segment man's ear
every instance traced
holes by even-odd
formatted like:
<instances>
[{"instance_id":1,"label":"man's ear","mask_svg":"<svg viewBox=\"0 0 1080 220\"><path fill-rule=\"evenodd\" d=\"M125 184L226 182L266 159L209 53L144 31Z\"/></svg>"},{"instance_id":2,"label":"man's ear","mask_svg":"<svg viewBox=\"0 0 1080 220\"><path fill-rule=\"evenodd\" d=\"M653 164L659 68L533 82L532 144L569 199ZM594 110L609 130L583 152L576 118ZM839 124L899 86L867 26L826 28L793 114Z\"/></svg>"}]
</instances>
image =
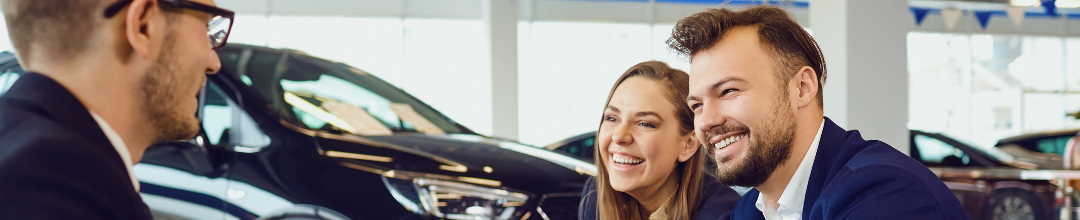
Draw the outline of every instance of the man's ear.
<instances>
[{"instance_id":1,"label":"man's ear","mask_svg":"<svg viewBox=\"0 0 1080 220\"><path fill-rule=\"evenodd\" d=\"M162 37L163 33L163 24L159 23L154 23L162 19L162 13L157 4L160 4L155 0L134 0L129 6L126 14L125 29L124 33L127 37L127 42L133 50L135 55L147 59L151 58L152 50L155 49L152 42L156 38Z\"/></svg>"},{"instance_id":2,"label":"man's ear","mask_svg":"<svg viewBox=\"0 0 1080 220\"><path fill-rule=\"evenodd\" d=\"M687 141L683 144L682 149L677 160L680 162L685 162L691 158L700 148L701 144L697 140L696 136L691 132Z\"/></svg>"},{"instance_id":3,"label":"man's ear","mask_svg":"<svg viewBox=\"0 0 1080 220\"><path fill-rule=\"evenodd\" d=\"M803 108L813 104L815 99L817 98L817 94L820 93L819 88L819 81L816 73L810 66L802 66L791 80L791 84L797 89L790 92L797 96L792 100L797 108Z\"/></svg>"}]
</instances>

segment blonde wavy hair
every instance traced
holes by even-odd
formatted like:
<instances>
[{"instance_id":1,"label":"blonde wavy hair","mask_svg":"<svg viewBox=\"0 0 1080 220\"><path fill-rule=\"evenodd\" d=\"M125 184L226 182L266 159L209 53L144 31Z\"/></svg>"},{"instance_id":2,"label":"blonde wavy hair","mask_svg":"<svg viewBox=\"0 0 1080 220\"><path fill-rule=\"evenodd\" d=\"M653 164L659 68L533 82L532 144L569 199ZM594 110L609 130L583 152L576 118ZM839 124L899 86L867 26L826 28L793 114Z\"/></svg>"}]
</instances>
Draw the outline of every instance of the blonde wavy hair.
<instances>
[{"instance_id":1,"label":"blonde wavy hair","mask_svg":"<svg viewBox=\"0 0 1080 220\"><path fill-rule=\"evenodd\" d=\"M655 61L646 61L638 64L628 69L615 83L604 106L608 105L617 87L627 79L633 77L641 77L659 82L668 92L667 97L676 110L675 114L681 124L681 134L685 135L693 132L693 111L683 102L688 93L688 74L682 71L670 67L663 62ZM672 220L689 220L696 216L702 195L699 195L703 188L702 178L705 174L703 170L706 159L704 155L707 150L699 144L699 150L685 162L679 162L674 171L679 175L679 184L674 195L669 202L666 211ZM604 162L601 158L600 146L594 146L594 160L598 169L597 182L597 212L599 220L636 220L643 219L640 215L640 206L637 200L626 193L614 190L609 182L609 176Z\"/></svg>"}]
</instances>

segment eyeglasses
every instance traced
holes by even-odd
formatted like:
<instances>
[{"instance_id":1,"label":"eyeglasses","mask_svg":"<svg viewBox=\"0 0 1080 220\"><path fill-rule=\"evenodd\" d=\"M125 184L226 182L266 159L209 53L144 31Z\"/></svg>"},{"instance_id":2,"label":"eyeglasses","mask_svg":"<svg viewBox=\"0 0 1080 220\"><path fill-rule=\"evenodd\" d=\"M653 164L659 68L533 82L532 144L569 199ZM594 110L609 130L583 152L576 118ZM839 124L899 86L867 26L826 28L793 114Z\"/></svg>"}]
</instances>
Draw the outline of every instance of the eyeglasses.
<instances>
[{"instance_id":1,"label":"eyeglasses","mask_svg":"<svg viewBox=\"0 0 1080 220\"><path fill-rule=\"evenodd\" d=\"M209 14L213 16L209 21L207 26L208 30L207 34L210 40L211 48L215 50L220 48L225 45L231 30L235 14L233 11L186 0L158 0L158 1L178 8L194 10ZM104 14L106 18L110 18L116 15L123 8L130 4L134 0L122 0L107 7Z\"/></svg>"}]
</instances>

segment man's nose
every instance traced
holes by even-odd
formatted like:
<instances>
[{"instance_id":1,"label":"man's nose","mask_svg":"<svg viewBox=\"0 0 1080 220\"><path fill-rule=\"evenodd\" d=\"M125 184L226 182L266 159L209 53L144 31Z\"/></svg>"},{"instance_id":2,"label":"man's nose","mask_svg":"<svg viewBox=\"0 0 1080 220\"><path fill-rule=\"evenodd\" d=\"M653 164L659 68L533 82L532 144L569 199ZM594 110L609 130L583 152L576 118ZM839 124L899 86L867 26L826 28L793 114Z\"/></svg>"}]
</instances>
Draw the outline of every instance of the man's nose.
<instances>
[{"instance_id":1,"label":"man's nose","mask_svg":"<svg viewBox=\"0 0 1080 220\"><path fill-rule=\"evenodd\" d=\"M210 53L208 65L206 71L207 74L214 74L220 71L220 69L222 65L219 58L217 52L211 49Z\"/></svg>"},{"instance_id":2,"label":"man's nose","mask_svg":"<svg viewBox=\"0 0 1080 220\"><path fill-rule=\"evenodd\" d=\"M726 116L724 117L720 107L713 106L703 105L700 111L695 117L695 127L698 131L707 132L713 128L724 124ZM704 142L708 142L708 140L701 140Z\"/></svg>"}]
</instances>

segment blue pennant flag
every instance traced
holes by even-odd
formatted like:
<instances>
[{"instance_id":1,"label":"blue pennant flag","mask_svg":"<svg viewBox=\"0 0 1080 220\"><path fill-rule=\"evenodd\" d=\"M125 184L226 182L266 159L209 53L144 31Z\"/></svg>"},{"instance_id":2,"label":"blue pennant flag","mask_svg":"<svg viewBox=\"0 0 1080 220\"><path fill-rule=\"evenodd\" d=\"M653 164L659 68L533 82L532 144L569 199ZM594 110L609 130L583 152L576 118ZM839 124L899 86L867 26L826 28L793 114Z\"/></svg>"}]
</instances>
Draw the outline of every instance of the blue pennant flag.
<instances>
[{"instance_id":1,"label":"blue pennant flag","mask_svg":"<svg viewBox=\"0 0 1080 220\"><path fill-rule=\"evenodd\" d=\"M1056 0L1045 0L1041 2L1041 5L1046 9L1046 13L1051 16L1056 16L1058 15L1056 11Z\"/></svg>"},{"instance_id":2,"label":"blue pennant flag","mask_svg":"<svg viewBox=\"0 0 1080 220\"><path fill-rule=\"evenodd\" d=\"M914 15L917 26L921 26L921 24L930 10L931 9L925 8L919 8L911 7L910 9Z\"/></svg>"},{"instance_id":3,"label":"blue pennant flag","mask_svg":"<svg viewBox=\"0 0 1080 220\"><path fill-rule=\"evenodd\" d=\"M975 11L974 14L978 21L982 29L985 30L987 26L991 16L993 12L989 11Z\"/></svg>"}]
</instances>

